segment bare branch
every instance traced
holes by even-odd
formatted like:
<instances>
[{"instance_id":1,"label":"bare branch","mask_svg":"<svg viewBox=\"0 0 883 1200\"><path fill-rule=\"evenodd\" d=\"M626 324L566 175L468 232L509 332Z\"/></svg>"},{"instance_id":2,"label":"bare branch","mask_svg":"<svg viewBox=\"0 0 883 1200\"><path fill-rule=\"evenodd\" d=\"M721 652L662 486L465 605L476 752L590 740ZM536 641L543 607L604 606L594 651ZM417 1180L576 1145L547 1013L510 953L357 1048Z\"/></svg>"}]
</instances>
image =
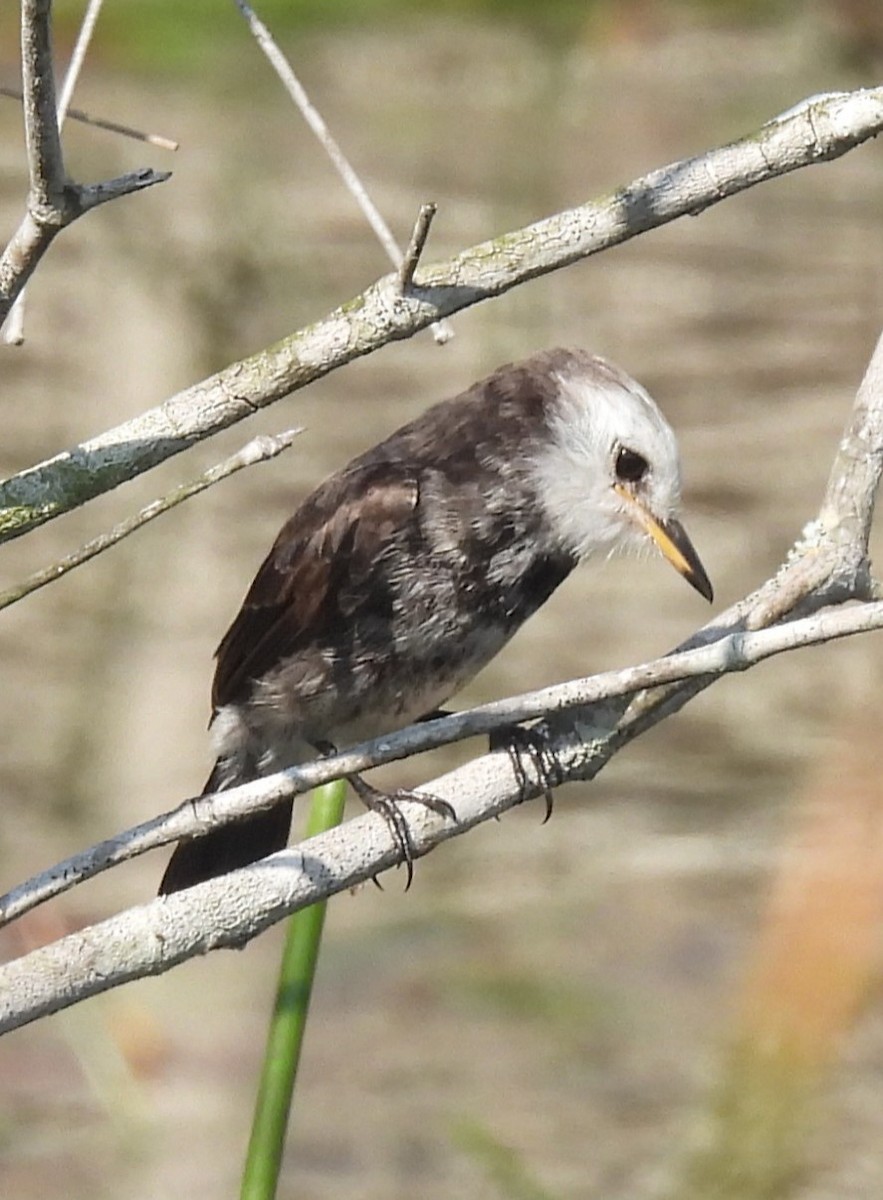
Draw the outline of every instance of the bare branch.
<instances>
[{"instance_id":1,"label":"bare branch","mask_svg":"<svg viewBox=\"0 0 883 1200\"><path fill-rule=\"evenodd\" d=\"M153 501L136 514L120 523L108 532L93 539L71 554L33 574L25 580L0 593L0 610L14 603L95 557L159 516L238 471L259 462L268 461L289 448L301 429L292 429L274 436L260 436L252 440L238 452L212 467L194 480L179 486L162 498Z\"/></svg>"},{"instance_id":2,"label":"bare branch","mask_svg":"<svg viewBox=\"0 0 883 1200\"><path fill-rule=\"evenodd\" d=\"M883 393L883 336L876 346L858 393L852 421L841 442L831 470L819 521L825 531L837 530L855 545L863 557L867 552L874 511L874 502L881 469L883 450L881 435L880 397Z\"/></svg>"},{"instance_id":3,"label":"bare branch","mask_svg":"<svg viewBox=\"0 0 883 1200\"><path fill-rule=\"evenodd\" d=\"M675 653L644 664L571 681L480 706L444 718L423 722L340 753L221 792L186 800L174 810L144 823L65 860L0 897L0 927L62 892L122 862L185 837L201 836L234 819L263 810L329 781L518 723L595 706L666 684L698 679L707 684L726 674L741 671L781 653L883 628L883 601L833 610L762 631L725 633L702 647ZM585 778L583 764L576 764L563 782ZM469 828L457 822L443 830L451 837ZM425 785L424 790L435 795L438 780Z\"/></svg>"},{"instance_id":4,"label":"bare branch","mask_svg":"<svg viewBox=\"0 0 883 1200\"><path fill-rule=\"evenodd\" d=\"M57 223L58 217L68 207L65 195L66 179L57 116L51 30L51 0L22 0L22 64L25 134L30 183L29 209L51 223Z\"/></svg>"},{"instance_id":5,"label":"bare branch","mask_svg":"<svg viewBox=\"0 0 883 1200\"><path fill-rule=\"evenodd\" d=\"M171 172L157 172L149 168L140 168L109 180L87 185L79 185L78 192L81 214L112 200L144 189L171 178Z\"/></svg>"},{"instance_id":6,"label":"bare branch","mask_svg":"<svg viewBox=\"0 0 883 1200\"><path fill-rule=\"evenodd\" d=\"M275 71L280 80L324 150L365 217L396 270L402 267L403 256L396 240L385 220L369 195L361 180L328 128L322 116L312 103L306 91L268 29L245 0L233 0L245 19L253 36ZM441 345L450 340L454 333L448 323L442 321L431 324L436 342Z\"/></svg>"},{"instance_id":7,"label":"bare branch","mask_svg":"<svg viewBox=\"0 0 883 1200\"><path fill-rule=\"evenodd\" d=\"M64 189L66 180L60 138L60 125L55 104L53 59L51 37L51 0L23 0L21 25L24 122L26 147L30 181L28 207L30 215L42 214L37 223L47 219L40 255L45 251L57 231L57 222L51 220L52 211L64 209ZM13 317L3 335L3 340L10 345L21 345L24 341L25 294L23 287L15 300Z\"/></svg>"},{"instance_id":8,"label":"bare branch","mask_svg":"<svg viewBox=\"0 0 883 1200\"><path fill-rule=\"evenodd\" d=\"M135 908L34 951L0 968L0 1034L134 979L165 972L185 959L226 947L238 947L294 911L353 887L402 861L382 817L368 813L334 830L303 842L247 868ZM420 805L405 802L414 858L441 844L523 801L522 781L503 750L478 759L425 785L426 791L456 807L457 819L448 821ZM782 651L883 626L883 603L832 612L777 629L729 636L712 647L704 665L716 672L707 681ZM289 784L296 776L303 792L323 775L339 774L361 756L355 752L261 781L260 804L249 805L250 812L292 792ZM585 777L585 755L572 743L556 742L565 780ZM26 904L20 888L1 901L8 920L65 888L56 886ZM93 848L95 870L83 872L82 859L68 861L78 880L97 872L100 854L111 855L114 842ZM616 723L595 726L596 739L610 736ZM247 791L241 788L211 798L214 803ZM148 848L148 827L145 823L139 853ZM528 793L537 796L543 787L535 780ZM633 671L662 667L666 660ZM698 665L705 651L692 652ZM188 804L172 815L182 818ZM415 738L420 727L405 732ZM202 812L203 799L193 805Z\"/></svg>"},{"instance_id":9,"label":"bare branch","mask_svg":"<svg viewBox=\"0 0 883 1200\"><path fill-rule=\"evenodd\" d=\"M61 152L59 139L69 105L85 56L103 0L89 0L64 82L55 117L59 157ZM4 333L4 340L10 345L21 345L24 340L24 319L26 300L26 289L22 289L15 302L9 323L11 327ZM48 78L52 80L52 64L51 47L47 47L45 66L48 72ZM47 36L49 31L47 6L47 20L46 24ZM63 172L63 166L59 160L59 165Z\"/></svg>"},{"instance_id":10,"label":"bare branch","mask_svg":"<svg viewBox=\"0 0 883 1200\"><path fill-rule=\"evenodd\" d=\"M8 540L97 496L354 359L414 333L442 317L505 292L527 280L561 268L678 217L695 212L758 183L844 153L883 130L883 87L817 98L730 145L654 171L613 194L474 247L445 262L421 268L421 284L402 296L395 274L386 277L315 324L193 386L146 413L0 484L0 542Z\"/></svg>"}]
</instances>

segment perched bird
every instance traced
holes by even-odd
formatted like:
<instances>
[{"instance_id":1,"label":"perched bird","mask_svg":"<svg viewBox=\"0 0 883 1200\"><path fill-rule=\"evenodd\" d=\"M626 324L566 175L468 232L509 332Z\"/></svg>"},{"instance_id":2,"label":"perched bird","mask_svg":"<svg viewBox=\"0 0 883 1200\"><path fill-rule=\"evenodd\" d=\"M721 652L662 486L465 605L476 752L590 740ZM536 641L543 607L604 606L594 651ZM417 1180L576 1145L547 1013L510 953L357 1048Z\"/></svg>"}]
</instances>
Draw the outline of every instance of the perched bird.
<instances>
[{"instance_id":1,"label":"perched bird","mask_svg":"<svg viewBox=\"0 0 883 1200\"><path fill-rule=\"evenodd\" d=\"M323 482L284 525L217 652L211 729L217 761L204 791L219 791L316 757L316 753L393 731L433 713L492 659L524 622L542 605L582 558L654 542L672 565L710 602L712 585L678 518L680 499L679 455L674 433L647 392L619 368L580 349L558 348L506 365L458 396L437 404ZM253 862L286 845L293 803L287 802L177 846L159 889L166 894Z\"/></svg>"}]
</instances>

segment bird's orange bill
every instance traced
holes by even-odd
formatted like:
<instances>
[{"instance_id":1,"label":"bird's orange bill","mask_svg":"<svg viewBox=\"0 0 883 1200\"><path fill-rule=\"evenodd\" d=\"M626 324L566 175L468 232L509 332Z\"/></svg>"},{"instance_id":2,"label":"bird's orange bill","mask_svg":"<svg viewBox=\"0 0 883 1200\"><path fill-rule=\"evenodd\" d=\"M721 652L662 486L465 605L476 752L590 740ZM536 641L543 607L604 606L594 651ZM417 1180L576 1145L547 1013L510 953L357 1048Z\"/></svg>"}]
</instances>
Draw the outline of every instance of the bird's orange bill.
<instances>
[{"instance_id":1,"label":"bird's orange bill","mask_svg":"<svg viewBox=\"0 0 883 1200\"><path fill-rule=\"evenodd\" d=\"M663 555L680 574L710 603L713 599L713 588L699 557L682 524L677 519L659 520L625 487L615 483L615 490L628 504L637 521L657 545Z\"/></svg>"}]
</instances>

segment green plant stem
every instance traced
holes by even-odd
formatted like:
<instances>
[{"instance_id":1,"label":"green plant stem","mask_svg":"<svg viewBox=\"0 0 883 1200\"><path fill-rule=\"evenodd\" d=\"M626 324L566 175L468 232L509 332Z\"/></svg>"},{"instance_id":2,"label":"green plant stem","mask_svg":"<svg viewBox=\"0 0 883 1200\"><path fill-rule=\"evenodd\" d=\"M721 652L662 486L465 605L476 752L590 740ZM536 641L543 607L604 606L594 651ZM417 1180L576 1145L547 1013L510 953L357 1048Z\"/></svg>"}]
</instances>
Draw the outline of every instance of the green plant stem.
<instances>
[{"instance_id":1,"label":"green plant stem","mask_svg":"<svg viewBox=\"0 0 883 1200\"><path fill-rule=\"evenodd\" d=\"M270 1025L240 1195L241 1200L271 1200L276 1196L292 1098L303 1040L327 904L324 900L297 913L289 920L275 1003ZM338 825L342 819L346 793L346 781L338 780L313 791L306 833L308 838Z\"/></svg>"}]
</instances>

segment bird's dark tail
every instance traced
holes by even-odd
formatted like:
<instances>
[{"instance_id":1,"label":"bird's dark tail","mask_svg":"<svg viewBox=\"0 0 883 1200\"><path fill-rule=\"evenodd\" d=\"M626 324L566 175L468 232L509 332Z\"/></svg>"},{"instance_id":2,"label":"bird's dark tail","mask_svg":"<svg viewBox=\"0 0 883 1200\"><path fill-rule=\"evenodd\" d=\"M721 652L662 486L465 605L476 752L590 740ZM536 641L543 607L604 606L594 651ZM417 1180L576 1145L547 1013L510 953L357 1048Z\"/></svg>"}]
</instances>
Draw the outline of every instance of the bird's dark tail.
<instances>
[{"instance_id":1,"label":"bird's dark tail","mask_svg":"<svg viewBox=\"0 0 883 1200\"><path fill-rule=\"evenodd\" d=\"M159 894L169 894L250 864L284 847L289 837L293 800L287 800L268 810L245 819L227 824L204 836L179 843L170 860L159 887ZM202 791L206 794L222 788L217 764Z\"/></svg>"}]
</instances>

